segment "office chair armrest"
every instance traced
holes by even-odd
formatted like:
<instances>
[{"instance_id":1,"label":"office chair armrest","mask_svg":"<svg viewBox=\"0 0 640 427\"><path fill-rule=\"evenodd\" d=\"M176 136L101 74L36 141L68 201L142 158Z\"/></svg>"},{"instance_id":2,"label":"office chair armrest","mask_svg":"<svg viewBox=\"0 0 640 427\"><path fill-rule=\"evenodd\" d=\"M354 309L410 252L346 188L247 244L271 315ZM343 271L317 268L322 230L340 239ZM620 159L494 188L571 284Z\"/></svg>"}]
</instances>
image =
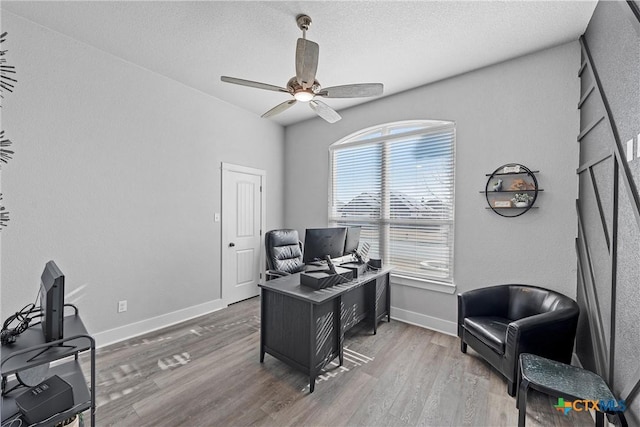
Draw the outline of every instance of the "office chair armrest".
<instances>
[{"instance_id":1,"label":"office chair armrest","mask_svg":"<svg viewBox=\"0 0 640 427\"><path fill-rule=\"evenodd\" d=\"M267 281L273 279L290 275L290 273L284 271L272 270L267 270L266 273L266 279Z\"/></svg>"}]
</instances>

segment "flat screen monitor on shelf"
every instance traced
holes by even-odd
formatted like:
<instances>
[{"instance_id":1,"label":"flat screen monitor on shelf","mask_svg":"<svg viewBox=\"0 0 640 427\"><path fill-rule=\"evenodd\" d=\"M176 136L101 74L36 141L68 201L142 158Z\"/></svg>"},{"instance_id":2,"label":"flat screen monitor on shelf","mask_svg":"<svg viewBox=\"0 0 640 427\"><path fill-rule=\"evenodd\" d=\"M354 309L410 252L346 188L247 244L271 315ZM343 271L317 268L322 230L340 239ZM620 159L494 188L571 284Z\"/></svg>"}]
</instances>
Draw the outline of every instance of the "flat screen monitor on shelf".
<instances>
[{"instance_id":1,"label":"flat screen monitor on shelf","mask_svg":"<svg viewBox=\"0 0 640 427\"><path fill-rule=\"evenodd\" d=\"M63 338L64 297L64 276L54 261L49 261L46 265L41 277L40 294L40 302L42 313L42 328L46 342L56 341Z\"/></svg>"},{"instance_id":2,"label":"flat screen monitor on shelf","mask_svg":"<svg viewBox=\"0 0 640 427\"><path fill-rule=\"evenodd\" d=\"M343 256L346 241L347 227L334 227L332 228L322 228L306 229L305 235L303 255L303 262L306 264L317 261L324 260L328 254L331 258L338 258Z\"/></svg>"}]
</instances>

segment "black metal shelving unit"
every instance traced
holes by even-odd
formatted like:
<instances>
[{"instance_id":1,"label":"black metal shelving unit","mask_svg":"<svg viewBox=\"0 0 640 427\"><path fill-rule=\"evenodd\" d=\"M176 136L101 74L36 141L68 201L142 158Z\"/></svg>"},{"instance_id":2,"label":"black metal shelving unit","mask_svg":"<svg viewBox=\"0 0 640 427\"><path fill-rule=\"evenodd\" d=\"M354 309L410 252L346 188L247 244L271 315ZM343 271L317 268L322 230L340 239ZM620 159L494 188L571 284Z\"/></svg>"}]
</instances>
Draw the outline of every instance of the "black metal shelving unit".
<instances>
[{"instance_id":1,"label":"black metal shelving unit","mask_svg":"<svg viewBox=\"0 0 640 427\"><path fill-rule=\"evenodd\" d=\"M30 327L18 337L15 343L3 347L0 369L2 385L2 425L10 425L12 420L16 420L14 425L19 425L18 420L22 418L15 402L16 397L28 390L27 386L22 386L14 376L20 372L46 364L51 364L46 374L47 378L56 374L72 386L74 402L74 406L32 426L52 426L85 411L90 410L91 425L95 427L95 341L88 333L75 306L67 305L74 308L74 314L64 317L64 338L50 342L45 342L44 335L40 324ZM90 385L88 385L79 360L79 354L90 351ZM22 426L28 425L23 419Z\"/></svg>"},{"instance_id":2,"label":"black metal shelving unit","mask_svg":"<svg viewBox=\"0 0 640 427\"><path fill-rule=\"evenodd\" d=\"M480 190L480 193L484 193L488 206L486 209L490 209L497 214L504 217L516 217L522 215L532 209L537 209L538 207L534 205L538 197L538 193L544 191L544 189L540 189L535 174L540 172L537 170L531 170L522 164L516 163L509 163L499 167L492 173L486 174L488 178L484 190ZM508 189L495 191L489 189L490 185L496 180L494 179L511 178L511 182L516 176L524 176L526 180L527 184L532 184L534 188L529 188L513 190ZM522 207L514 206L509 199L509 206L496 206L497 197L501 195L509 195L512 193L523 193L532 195L532 200L525 206ZM506 170L512 170L514 171L503 172Z\"/></svg>"}]
</instances>

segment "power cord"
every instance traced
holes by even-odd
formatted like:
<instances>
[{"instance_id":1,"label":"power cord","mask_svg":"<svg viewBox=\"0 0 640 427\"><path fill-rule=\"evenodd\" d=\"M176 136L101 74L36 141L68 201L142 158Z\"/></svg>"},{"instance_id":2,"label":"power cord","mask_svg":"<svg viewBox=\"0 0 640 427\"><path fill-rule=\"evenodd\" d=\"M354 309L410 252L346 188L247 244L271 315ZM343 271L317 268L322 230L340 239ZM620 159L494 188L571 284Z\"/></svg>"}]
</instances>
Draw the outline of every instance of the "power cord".
<instances>
[{"instance_id":1,"label":"power cord","mask_svg":"<svg viewBox=\"0 0 640 427\"><path fill-rule=\"evenodd\" d=\"M21 427L23 423L22 417L15 417L21 414L19 411L8 417L6 421L0 425L0 427ZM55 425L56 427L61 426L65 426L73 422L78 417L82 418L80 413L77 413L71 417L56 424ZM84 402L77 404L64 412L75 410L84 404ZM39 422L39 424L42 424L58 415L58 412L46 419ZM13 425L15 422L19 423L15 426ZM81 418L80 423L83 423Z\"/></svg>"},{"instance_id":2,"label":"power cord","mask_svg":"<svg viewBox=\"0 0 640 427\"><path fill-rule=\"evenodd\" d=\"M38 295L34 302L26 305L21 310L10 316L4 321L0 335L0 344L5 345L11 344L16 341L17 337L29 328L29 326L33 326L31 323L33 320L42 316L40 308L35 306L38 300ZM17 322L17 326L12 327L13 322Z\"/></svg>"},{"instance_id":3,"label":"power cord","mask_svg":"<svg viewBox=\"0 0 640 427\"><path fill-rule=\"evenodd\" d=\"M1 424L1 427L20 427L22 426L23 422L21 418L13 418L17 415L21 413L17 412L10 417L8 418L12 418L8 420ZM14 425L17 421L17 425L15 426Z\"/></svg>"}]
</instances>

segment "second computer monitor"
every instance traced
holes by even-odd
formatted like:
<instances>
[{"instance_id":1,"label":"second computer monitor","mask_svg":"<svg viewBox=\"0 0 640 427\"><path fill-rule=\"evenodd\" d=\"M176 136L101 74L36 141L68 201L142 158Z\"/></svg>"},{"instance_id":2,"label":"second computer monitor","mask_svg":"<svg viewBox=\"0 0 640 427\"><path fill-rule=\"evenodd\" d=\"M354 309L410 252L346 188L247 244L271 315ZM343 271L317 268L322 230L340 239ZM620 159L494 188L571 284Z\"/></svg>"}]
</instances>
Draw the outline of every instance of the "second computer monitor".
<instances>
[{"instance_id":1,"label":"second computer monitor","mask_svg":"<svg viewBox=\"0 0 640 427\"><path fill-rule=\"evenodd\" d=\"M347 228L343 227L335 227L333 228L326 228L306 229L305 236L303 256L303 261L305 264L316 261L325 259L327 254L332 258L337 258L342 256L344 251L347 232Z\"/></svg>"},{"instance_id":2,"label":"second computer monitor","mask_svg":"<svg viewBox=\"0 0 640 427\"><path fill-rule=\"evenodd\" d=\"M347 228L346 239L344 248L343 255L347 255L352 254L356 252L359 246L361 227L357 226L351 226Z\"/></svg>"}]
</instances>

